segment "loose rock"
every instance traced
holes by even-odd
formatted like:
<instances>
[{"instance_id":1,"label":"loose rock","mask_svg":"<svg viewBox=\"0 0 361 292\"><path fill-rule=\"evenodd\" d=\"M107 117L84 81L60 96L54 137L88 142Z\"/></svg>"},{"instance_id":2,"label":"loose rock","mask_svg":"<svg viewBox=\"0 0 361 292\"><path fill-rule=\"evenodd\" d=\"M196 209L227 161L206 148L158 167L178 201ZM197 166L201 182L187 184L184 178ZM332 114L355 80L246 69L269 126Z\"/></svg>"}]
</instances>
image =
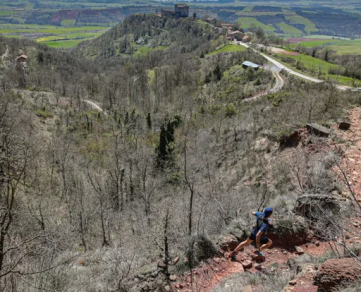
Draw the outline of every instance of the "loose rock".
<instances>
[{"instance_id":1,"label":"loose rock","mask_svg":"<svg viewBox=\"0 0 361 292\"><path fill-rule=\"evenodd\" d=\"M169 279L171 280L169 281L176 281L177 279L176 275L170 275Z\"/></svg>"},{"instance_id":2,"label":"loose rock","mask_svg":"<svg viewBox=\"0 0 361 292\"><path fill-rule=\"evenodd\" d=\"M252 261L248 260L244 260L246 261L242 261L241 263L244 269L248 269L252 268Z\"/></svg>"},{"instance_id":3,"label":"loose rock","mask_svg":"<svg viewBox=\"0 0 361 292\"><path fill-rule=\"evenodd\" d=\"M174 258L172 264L174 265L178 263L180 259L179 255L178 257Z\"/></svg>"},{"instance_id":4,"label":"loose rock","mask_svg":"<svg viewBox=\"0 0 361 292\"><path fill-rule=\"evenodd\" d=\"M230 235L225 235L220 238L219 243L220 248L224 251L229 251L233 250L237 247L238 243L238 242L237 238L233 235L229 234Z\"/></svg>"},{"instance_id":5,"label":"loose rock","mask_svg":"<svg viewBox=\"0 0 361 292\"><path fill-rule=\"evenodd\" d=\"M304 249L298 246L295 246L295 247L297 254L302 255L300 254L304 254L305 250L304 252Z\"/></svg>"},{"instance_id":6,"label":"loose rock","mask_svg":"<svg viewBox=\"0 0 361 292\"><path fill-rule=\"evenodd\" d=\"M298 283L297 282L294 278L294 280L289 281L289 285L294 286Z\"/></svg>"}]
</instances>

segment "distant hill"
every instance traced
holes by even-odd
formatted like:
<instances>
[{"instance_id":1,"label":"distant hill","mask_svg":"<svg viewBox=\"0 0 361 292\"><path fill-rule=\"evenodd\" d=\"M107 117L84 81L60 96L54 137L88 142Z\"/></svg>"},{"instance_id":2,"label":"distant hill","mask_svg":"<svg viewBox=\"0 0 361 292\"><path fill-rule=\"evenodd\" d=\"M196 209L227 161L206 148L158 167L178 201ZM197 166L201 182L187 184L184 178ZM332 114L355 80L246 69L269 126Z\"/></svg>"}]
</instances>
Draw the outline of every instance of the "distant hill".
<instances>
[{"instance_id":1,"label":"distant hill","mask_svg":"<svg viewBox=\"0 0 361 292\"><path fill-rule=\"evenodd\" d=\"M158 49L166 49L175 46L185 52L192 52L196 50L207 50L203 47L210 45L208 41L215 37L212 26L209 24L192 18L180 19L167 18L154 15L135 14L125 19L124 22L115 27L94 40L84 42L74 49L74 54L92 58L101 57L111 57L144 54Z\"/></svg>"}]
</instances>

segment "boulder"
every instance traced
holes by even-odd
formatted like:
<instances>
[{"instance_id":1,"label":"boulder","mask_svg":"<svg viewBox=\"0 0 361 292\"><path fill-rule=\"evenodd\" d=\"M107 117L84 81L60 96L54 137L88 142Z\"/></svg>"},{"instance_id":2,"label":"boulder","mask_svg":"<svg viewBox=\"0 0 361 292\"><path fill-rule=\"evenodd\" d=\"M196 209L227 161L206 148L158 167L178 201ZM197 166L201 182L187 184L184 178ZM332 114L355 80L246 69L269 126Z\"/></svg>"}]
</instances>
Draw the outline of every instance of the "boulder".
<instances>
[{"instance_id":1,"label":"boulder","mask_svg":"<svg viewBox=\"0 0 361 292\"><path fill-rule=\"evenodd\" d=\"M314 277L314 283L318 286L320 290L329 291L335 290L338 286L347 284L352 283L356 281L361 280L361 266L359 262L354 258L342 258L340 259L331 259L326 261L320 268L317 273Z\"/></svg>"},{"instance_id":2,"label":"boulder","mask_svg":"<svg viewBox=\"0 0 361 292\"><path fill-rule=\"evenodd\" d=\"M327 128L318 124L314 123L308 123L306 126L307 130L311 133L321 137L328 137L330 134L330 130Z\"/></svg>"},{"instance_id":3,"label":"boulder","mask_svg":"<svg viewBox=\"0 0 361 292\"><path fill-rule=\"evenodd\" d=\"M349 130L351 126L352 125L348 122L340 122L338 126L339 129L344 130Z\"/></svg>"},{"instance_id":4,"label":"boulder","mask_svg":"<svg viewBox=\"0 0 361 292\"><path fill-rule=\"evenodd\" d=\"M298 257L290 258L288 259L287 264L291 269L295 270L297 269L298 271L298 267L306 263L310 263L313 261L313 257L311 255L307 254L302 254L302 255Z\"/></svg>"},{"instance_id":5,"label":"boulder","mask_svg":"<svg viewBox=\"0 0 361 292\"><path fill-rule=\"evenodd\" d=\"M319 214L321 210L328 210L335 214L339 213L341 209L341 205L339 200L337 198L330 195L318 194L307 194L301 196L297 198L296 205L294 211L298 214L306 218L311 219L317 219L317 214Z\"/></svg>"},{"instance_id":6,"label":"boulder","mask_svg":"<svg viewBox=\"0 0 361 292\"><path fill-rule=\"evenodd\" d=\"M219 243L219 247L224 251L229 251L233 250L237 247L238 243L238 241L236 237L234 235L228 234L229 235L224 235L220 238Z\"/></svg>"}]
</instances>

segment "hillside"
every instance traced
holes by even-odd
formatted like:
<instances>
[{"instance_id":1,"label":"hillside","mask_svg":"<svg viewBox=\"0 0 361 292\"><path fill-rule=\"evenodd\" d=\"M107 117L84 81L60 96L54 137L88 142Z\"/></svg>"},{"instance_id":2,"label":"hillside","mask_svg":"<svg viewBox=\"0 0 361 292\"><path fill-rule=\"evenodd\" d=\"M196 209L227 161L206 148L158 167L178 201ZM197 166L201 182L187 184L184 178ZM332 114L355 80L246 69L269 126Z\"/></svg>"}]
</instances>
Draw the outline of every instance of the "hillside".
<instances>
[{"instance_id":1,"label":"hillside","mask_svg":"<svg viewBox=\"0 0 361 292\"><path fill-rule=\"evenodd\" d=\"M274 209L275 230L272 236L274 250L294 249L300 239L304 245L312 241L328 242L349 232L348 223L356 218L359 195L354 193L347 183L354 170L345 166L345 152L356 147L348 136L352 131L336 129L340 121L347 122L350 110L361 105L359 92L339 91L332 83L311 83L281 72L282 85L271 91L277 83L273 69L259 53L251 49L236 50L222 35L216 35L210 25L191 17L177 20L150 15L134 15L98 38L81 44L70 52L56 50L29 40L0 38L0 202L0 291L120 291L166 291L181 289L180 285L188 285L181 291L201 291L193 279L204 265L219 261L219 248L229 249L228 237L234 244L246 239L255 223L251 213L271 205ZM283 261L274 271L273 281L280 287L295 276L283 277ZM263 66L257 70L240 65L246 60ZM359 253L356 243L344 240L344 247ZM326 248L314 255L320 258L331 250ZM324 204L324 197L333 197L332 204ZM271 284L262 291L274 291ZM262 275L255 274L255 285ZM316 129L323 129L327 134L320 134ZM271 265L266 265L266 271L271 271Z\"/></svg>"},{"instance_id":2,"label":"hillside","mask_svg":"<svg viewBox=\"0 0 361 292\"><path fill-rule=\"evenodd\" d=\"M54 47L66 49L75 46L82 41L92 39L98 36L108 29L116 26L129 16L135 14L159 14L162 9L173 10L176 2L170 1L155 1L151 0L129 1L109 1L98 0L75 2L70 1L22 0L5 0L0 3L0 33L12 37L24 37L36 40ZM231 1L194 1L189 3L190 8L189 15L197 15L200 19L213 18L232 23L238 23L240 27L246 30L255 26L284 37L296 37L320 35L356 38L360 38L359 27L360 23L361 7L357 1L344 1L341 6L337 1L313 1L312 5L308 5L308 1L285 1L281 2L257 1L242 2L230 0Z\"/></svg>"},{"instance_id":3,"label":"hillside","mask_svg":"<svg viewBox=\"0 0 361 292\"><path fill-rule=\"evenodd\" d=\"M137 14L129 17L122 23L101 36L94 40L83 43L73 50L75 54L93 58L98 56L107 57L144 54L157 50L169 48L174 48L181 49L183 53L187 53L196 51L198 52L211 50L211 40L216 40L219 36L215 35L211 25L191 18L177 20L170 18L162 18L155 15L143 15Z\"/></svg>"}]
</instances>

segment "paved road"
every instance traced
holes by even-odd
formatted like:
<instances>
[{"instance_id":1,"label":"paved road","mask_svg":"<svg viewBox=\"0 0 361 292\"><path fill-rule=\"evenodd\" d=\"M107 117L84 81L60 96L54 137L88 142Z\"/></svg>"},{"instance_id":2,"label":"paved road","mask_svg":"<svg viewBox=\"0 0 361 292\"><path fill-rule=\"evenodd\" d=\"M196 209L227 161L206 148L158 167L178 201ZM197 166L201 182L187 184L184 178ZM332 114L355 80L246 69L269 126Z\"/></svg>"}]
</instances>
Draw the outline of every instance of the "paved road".
<instances>
[{"instance_id":1,"label":"paved road","mask_svg":"<svg viewBox=\"0 0 361 292\"><path fill-rule=\"evenodd\" d=\"M104 114L105 118L106 117L108 116L100 106L93 102L89 100L83 100L83 102L88 104L89 105L95 110Z\"/></svg>"},{"instance_id":2,"label":"paved road","mask_svg":"<svg viewBox=\"0 0 361 292\"><path fill-rule=\"evenodd\" d=\"M321 83L325 81L315 78L311 77L295 71L285 66L279 62L272 58L266 55L255 50L246 44L245 43L241 43L239 44L247 48L250 48L262 55L263 57L276 66L281 70L284 70L290 74L294 75L309 81L317 83ZM336 85L337 88L341 90L345 90L352 89L351 87L339 85Z\"/></svg>"}]
</instances>

